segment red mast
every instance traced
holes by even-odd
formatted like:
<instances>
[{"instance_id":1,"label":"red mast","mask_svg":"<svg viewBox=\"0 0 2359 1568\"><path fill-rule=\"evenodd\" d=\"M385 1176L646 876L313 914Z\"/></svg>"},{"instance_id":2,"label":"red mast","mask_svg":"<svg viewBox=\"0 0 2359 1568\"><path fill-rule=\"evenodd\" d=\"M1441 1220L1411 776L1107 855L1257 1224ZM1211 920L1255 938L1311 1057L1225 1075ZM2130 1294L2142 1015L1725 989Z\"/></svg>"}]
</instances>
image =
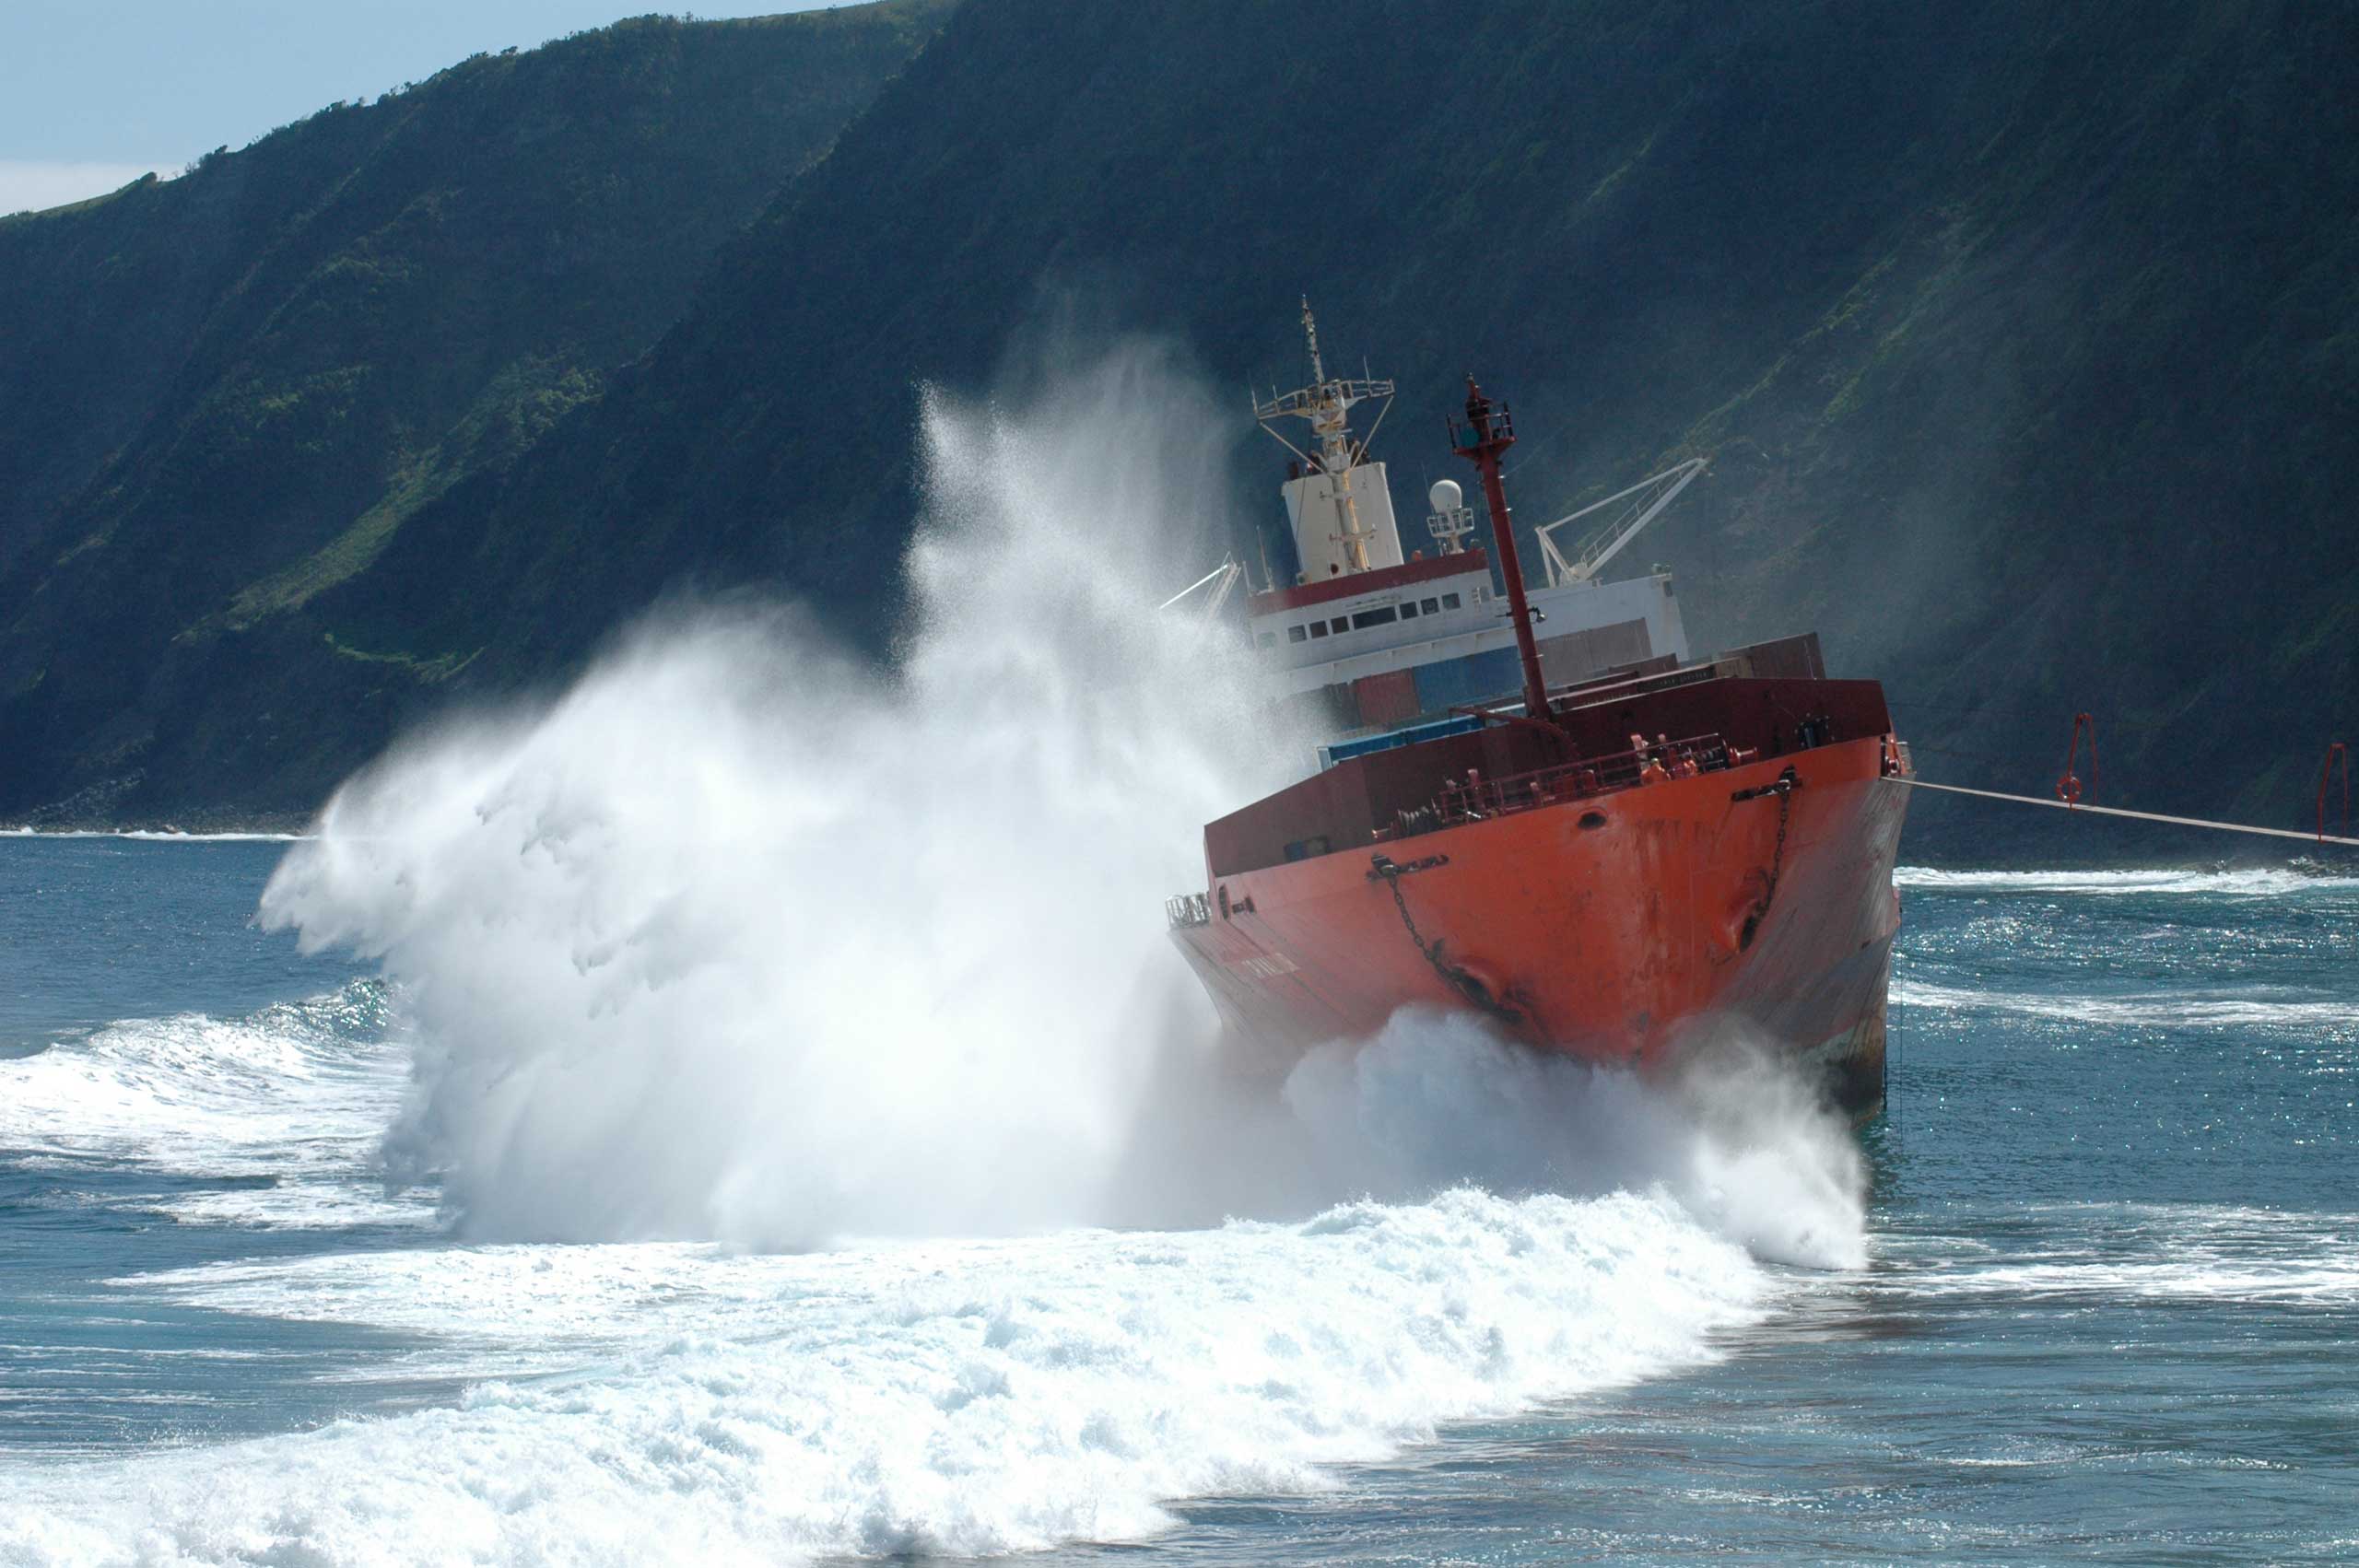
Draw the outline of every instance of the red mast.
<instances>
[{"instance_id":1,"label":"red mast","mask_svg":"<svg viewBox=\"0 0 2359 1568\"><path fill-rule=\"evenodd\" d=\"M1471 439L1461 440L1454 421L1451 426L1452 449L1473 463L1480 476L1508 599L1523 674L1526 718L1543 720L1553 717L1540 664L1524 582L1499 469L1499 455L1515 441L1510 413L1504 404L1496 404L1485 395L1470 373L1465 411Z\"/></svg>"}]
</instances>

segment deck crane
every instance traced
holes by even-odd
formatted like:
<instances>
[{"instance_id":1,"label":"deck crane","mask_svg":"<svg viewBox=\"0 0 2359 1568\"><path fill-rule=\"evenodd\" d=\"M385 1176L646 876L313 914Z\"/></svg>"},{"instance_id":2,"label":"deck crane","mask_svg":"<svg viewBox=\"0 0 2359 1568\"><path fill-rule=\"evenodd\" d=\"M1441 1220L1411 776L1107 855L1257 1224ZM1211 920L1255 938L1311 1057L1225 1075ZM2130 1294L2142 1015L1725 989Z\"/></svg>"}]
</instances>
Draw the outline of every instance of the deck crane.
<instances>
[{"instance_id":1,"label":"deck crane","mask_svg":"<svg viewBox=\"0 0 2359 1568\"><path fill-rule=\"evenodd\" d=\"M1536 529L1549 587L1593 580L1599 571L1666 508L1708 466L1708 460L1697 456ZM1555 543L1555 531L1616 504L1627 502L1625 511L1590 536L1580 547L1578 556L1568 559Z\"/></svg>"},{"instance_id":2,"label":"deck crane","mask_svg":"<svg viewBox=\"0 0 2359 1568\"><path fill-rule=\"evenodd\" d=\"M1209 588L1202 610L1203 617L1208 621L1215 617L1243 575L1244 568L1229 554L1215 568L1157 606L1158 610L1170 609L1199 591Z\"/></svg>"}]
</instances>

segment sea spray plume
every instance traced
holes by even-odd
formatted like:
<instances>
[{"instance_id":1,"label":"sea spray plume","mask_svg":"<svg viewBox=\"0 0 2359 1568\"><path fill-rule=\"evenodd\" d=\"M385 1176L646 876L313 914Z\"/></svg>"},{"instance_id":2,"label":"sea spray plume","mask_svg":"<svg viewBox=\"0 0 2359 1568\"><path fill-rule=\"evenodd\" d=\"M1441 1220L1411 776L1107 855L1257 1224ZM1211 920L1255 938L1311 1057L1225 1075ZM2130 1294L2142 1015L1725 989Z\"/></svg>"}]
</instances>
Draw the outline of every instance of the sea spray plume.
<instances>
[{"instance_id":1,"label":"sea spray plume","mask_svg":"<svg viewBox=\"0 0 2359 1568\"><path fill-rule=\"evenodd\" d=\"M1200 881L1199 827L1259 784L1250 669L1228 635L1155 605L1202 556L1225 421L1153 350L1131 349L1058 382L1042 404L1014 411L924 399L925 517L907 559L910 610L895 673L859 668L792 611L676 611L651 618L556 703L418 738L343 789L264 893L265 919L381 958L407 998L420 1047L417 1086L386 1149L397 1169L437 1168L468 1234L508 1237L718 1236L749 1244L804 1245L846 1232L987 1230L1075 1221L1129 1128L1151 1049L1135 1020L1193 1001L1161 930L1160 897Z\"/></svg>"},{"instance_id":2,"label":"sea spray plume","mask_svg":"<svg viewBox=\"0 0 2359 1568\"><path fill-rule=\"evenodd\" d=\"M895 672L859 665L791 609L678 609L649 619L557 702L420 735L344 788L265 892L266 919L381 959L413 1014L417 1077L385 1152L397 1178L437 1170L469 1235L507 1237L719 1237L747 1245L806 1245L848 1233L977 1233L1081 1222L1165 1224L1311 1211L1342 1197L1423 1198L1460 1183L1584 1194L1661 1186L1765 1254L1843 1263L1857 1252L1857 1210L1841 1187L1750 1213L1743 1199L1791 1190L1814 1124L1801 1114L1698 1131L1696 1104L1501 1044L1475 1021L1405 1014L1359 1056L1339 1046L1305 1062L1281 1099L1213 1080L1209 1009L1163 935L1159 898L1201 882L1200 825L1280 778L1302 754L1251 721L1267 699L1230 635L1154 605L1203 559L1220 422L1159 356L1133 350L1012 409L924 399L925 519L909 555L910 611Z\"/></svg>"},{"instance_id":3,"label":"sea spray plume","mask_svg":"<svg viewBox=\"0 0 2359 1568\"><path fill-rule=\"evenodd\" d=\"M1407 1009L1363 1047L1330 1047L1307 1056L1285 1083L1284 1099L1311 1134L1329 1182L1387 1199L1418 1198L1454 1182L1472 1182L1496 1192L1593 1195L1619 1190L1664 1192L1708 1227L1766 1259L1837 1270L1864 1265L1865 1164L1848 1128L1800 1077L1766 1051L1727 1038L1696 1054L1673 1082L1659 1083L1504 1042L1483 1019Z\"/></svg>"},{"instance_id":4,"label":"sea spray plume","mask_svg":"<svg viewBox=\"0 0 2359 1568\"><path fill-rule=\"evenodd\" d=\"M1715 1038L1691 1047L1669 1091L1689 1132L1684 1144L1674 1144L1681 1165L1663 1180L1686 1207L1714 1230L1765 1259L1829 1269L1859 1269L1866 1266L1867 1164L1854 1129L1791 1059L1744 1027L1724 1024Z\"/></svg>"}]
</instances>

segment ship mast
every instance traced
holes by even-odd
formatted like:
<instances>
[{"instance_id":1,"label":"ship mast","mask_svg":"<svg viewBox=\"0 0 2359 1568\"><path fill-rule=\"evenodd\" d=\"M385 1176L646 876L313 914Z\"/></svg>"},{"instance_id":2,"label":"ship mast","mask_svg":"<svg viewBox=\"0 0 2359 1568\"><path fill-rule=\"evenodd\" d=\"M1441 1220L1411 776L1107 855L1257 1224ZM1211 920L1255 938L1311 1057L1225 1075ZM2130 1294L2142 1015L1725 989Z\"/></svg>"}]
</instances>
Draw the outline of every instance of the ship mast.
<instances>
[{"instance_id":1,"label":"ship mast","mask_svg":"<svg viewBox=\"0 0 2359 1568\"><path fill-rule=\"evenodd\" d=\"M1393 380L1367 378L1330 377L1325 373L1315 319L1305 296L1300 308L1311 377L1309 385L1265 401L1255 399L1256 420L1314 473L1326 475L1332 486L1337 531L1325 536L1342 547L1342 567L1354 574L1381 564L1370 558L1370 542L1378 538L1380 530L1364 521L1354 487L1354 470L1364 463L1367 442L1353 439L1348 421L1350 408L1363 402L1382 398L1388 407L1396 389ZM1297 416L1310 424L1313 453L1302 451L1273 427L1274 420Z\"/></svg>"},{"instance_id":2,"label":"ship mast","mask_svg":"<svg viewBox=\"0 0 2359 1568\"><path fill-rule=\"evenodd\" d=\"M1545 721L1553 717L1538 655L1529 603L1499 469L1499 457L1516 439L1508 405L1495 403L1485 395L1470 373L1465 411L1467 428L1462 434L1454 421L1449 425L1452 450L1473 463L1481 479L1509 603L1509 610L1523 674L1526 718Z\"/></svg>"}]
</instances>

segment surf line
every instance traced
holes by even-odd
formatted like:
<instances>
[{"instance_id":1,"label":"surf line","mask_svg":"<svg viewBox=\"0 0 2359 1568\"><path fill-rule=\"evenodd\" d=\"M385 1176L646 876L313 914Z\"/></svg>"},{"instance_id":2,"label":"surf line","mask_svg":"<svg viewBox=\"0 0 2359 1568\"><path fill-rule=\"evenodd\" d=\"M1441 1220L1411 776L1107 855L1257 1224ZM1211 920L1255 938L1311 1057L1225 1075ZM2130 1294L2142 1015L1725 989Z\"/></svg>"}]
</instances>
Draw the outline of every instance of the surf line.
<instances>
[{"instance_id":1,"label":"surf line","mask_svg":"<svg viewBox=\"0 0 2359 1568\"><path fill-rule=\"evenodd\" d=\"M2306 843L2359 848L2359 838L2136 811L1930 782L1917 778L1888 776L1886 781L1916 788L2078 813L2087 813L2173 825L2297 840Z\"/></svg>"}]
</instances>

